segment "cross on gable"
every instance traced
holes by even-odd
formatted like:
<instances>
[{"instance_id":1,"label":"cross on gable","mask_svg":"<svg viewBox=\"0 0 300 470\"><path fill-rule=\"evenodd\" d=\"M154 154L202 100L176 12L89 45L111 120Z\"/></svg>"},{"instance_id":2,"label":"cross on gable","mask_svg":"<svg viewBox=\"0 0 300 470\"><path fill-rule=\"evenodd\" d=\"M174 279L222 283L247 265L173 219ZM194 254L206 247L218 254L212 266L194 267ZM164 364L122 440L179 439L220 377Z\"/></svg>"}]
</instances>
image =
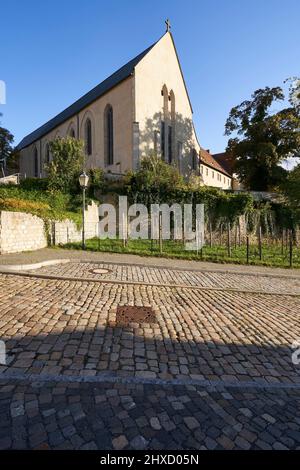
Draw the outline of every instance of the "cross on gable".
<instances>
[{"instance_id":1,"label":"cross on gable","mask_svg":"<svg viewBox=\"0 0 300 470\"><path fill-rule=\"evenodd\" d=\"M168 18L165 22L166 26L166 32L169 32L171 28L171 25L169 20Z\"/></svg>"}]
</instances>

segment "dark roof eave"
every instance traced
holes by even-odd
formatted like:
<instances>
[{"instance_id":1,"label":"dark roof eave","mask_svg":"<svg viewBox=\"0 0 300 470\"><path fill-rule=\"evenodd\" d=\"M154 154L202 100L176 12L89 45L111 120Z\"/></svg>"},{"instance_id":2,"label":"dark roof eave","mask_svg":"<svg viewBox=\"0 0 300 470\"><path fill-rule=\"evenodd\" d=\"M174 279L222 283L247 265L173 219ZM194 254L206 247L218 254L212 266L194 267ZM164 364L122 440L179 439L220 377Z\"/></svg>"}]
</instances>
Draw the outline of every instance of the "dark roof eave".
<instances>
[{"instance_id":1,"label":"dark roof eave","mask_svg":"<svg viewBox=\"0 0 300 470\"><path fill-rule=\"evenodd\" d=\"M18 150L22 150L38 140L72 117L77 114L112 89L128 78L133 74L135 67L149 51L153 48L156 43L154 43L133 59L120 68L115 72L91 90L80 98L67 108L53 118L25 137L21 141L16 147Z\"/></svg>"},{"instance_id":2,"label":"dark roof eave","mask_svg":"<svg viewBox=\"0 0 300 470\"><path fill-rule=\"evenodd\" d=\"M70 119L83 110L98 99L103 96L108 92L119 85L132 76L132 72L130 75L126 77L115 85L113 86L100 96L91 101L87 104L74 112L71 113L66 117L60 119L59 123L52 125L50 130L43 131L43 127L51 123L72 107L79 101L81 100L81 98L75 102L70 106L43 125L21 140L21 142L17 145L16 150L22 150L26 148L34 143L50 132L54 130L69 119ZM22 146L22 142L33 134L40 131L42 133L29 143Z\"/></svg>"}]
</instances>

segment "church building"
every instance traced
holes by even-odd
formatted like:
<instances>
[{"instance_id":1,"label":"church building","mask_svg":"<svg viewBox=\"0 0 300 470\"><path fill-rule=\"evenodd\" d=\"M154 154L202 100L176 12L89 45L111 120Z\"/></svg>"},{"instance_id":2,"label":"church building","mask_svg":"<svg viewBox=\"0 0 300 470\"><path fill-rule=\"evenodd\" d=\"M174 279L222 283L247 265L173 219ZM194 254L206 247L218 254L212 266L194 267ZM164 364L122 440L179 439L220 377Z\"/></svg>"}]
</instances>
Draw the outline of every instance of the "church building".
<instances>
[{"instance_id":1,"label":"church building","mask_svg":"<svg viewBox=\"0 0 300 470\"><path fill-rule=\"evenodd\" d=\"M130 170L138 169L142 158L155 154L170 164L175 164L186 178L193 173L198 176L202 184L227 189L231 188L232 181L230 173L207 151L200 147L193 124L193 111L168 20L167 30L161 38L59 114L24 138L18 146L20 153L20 171L23 176L32 177L46 177L46 166L51 160L49 142L55 138L68 136L85 141L86 168L103 168L108 176L120 177Z\"/></svg>"}]
</instances>

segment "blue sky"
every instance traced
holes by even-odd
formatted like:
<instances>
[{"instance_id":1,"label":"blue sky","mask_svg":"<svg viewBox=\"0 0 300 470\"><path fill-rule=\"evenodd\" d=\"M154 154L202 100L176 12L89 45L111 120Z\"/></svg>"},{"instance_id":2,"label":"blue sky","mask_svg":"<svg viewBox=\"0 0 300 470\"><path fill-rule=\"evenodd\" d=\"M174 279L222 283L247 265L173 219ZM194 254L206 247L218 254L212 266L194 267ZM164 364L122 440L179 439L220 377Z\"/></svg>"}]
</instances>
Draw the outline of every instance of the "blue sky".
<instances>
[{"instance_id":1,"label":"blue sky","mask_svg":"<svg viewBox=\"0 0 300 470\"><path fill-rule=\"evenodd\" d=\"M7 93L7 104L0 107L2 126L7 127L15 136L16 143L24 136L58 113L160 37L165 30L164 19L170 17L173 34L194 110L194 121L201 145L213 152L223 151L226 146L227 139L224 135L224 124L231 107L248 98L254 90L261 87L281 85L286 77L300 75L300 0L199 0L146 0L85 0L17 1L1 2L0 19L0 80L6 81Z\"/></svg>"}]
</instances>

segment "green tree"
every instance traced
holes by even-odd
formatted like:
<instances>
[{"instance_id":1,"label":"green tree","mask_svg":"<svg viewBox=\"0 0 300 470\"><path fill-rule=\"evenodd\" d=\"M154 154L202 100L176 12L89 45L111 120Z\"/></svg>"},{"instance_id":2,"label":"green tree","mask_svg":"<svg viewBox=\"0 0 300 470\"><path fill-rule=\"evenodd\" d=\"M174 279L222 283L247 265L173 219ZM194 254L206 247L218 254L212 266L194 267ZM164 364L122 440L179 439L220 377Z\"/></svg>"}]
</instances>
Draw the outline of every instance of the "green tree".
<instances>
[{"instance_id":1,"label":"green tree","mask_svg":"<svg viewBox=\"0 0 300 470\"><path fill-rule=\"evenodd\" d=\"M88 171L89 181L89 188L88 195L92 198L96 197L96 191L98 190L102 191L104 190L105 182L104 170L100 168L92 168Z\"/></svg>"},{"instance_id":2,"label":"green tree","mask_svg":"<svg viewBox=\"0 0 300 470\"><path fill-rule=\"evenodd\" d=\"M176 167L165 162L153 154L142 159L140 169L135 172L129 172L125 180L125 185L127 189L127 193L134 199L138 200L147 204L157 202L168 202L174 192L178 187L183 186L184 182L183 178Z\"/></svg>"},{"instance_id":3,"label":"green tree","mask_svg":"<svg viewBox=\"0 0 300 470\"><path fill-rule=\"evenodd\" d=\"M272 88L267 88L257 90L253 93L252 98L231 109L230 113L225 126L225 135L235 134L235 137L229 139L227 149L228 153L234 161L234 169L240 179L248 189L257 190L268 190L278 186L286 178L287 172L280 164L287 158L298 154L300 149L300 112L298 107L293 104L290 89L290 106L274 113L270 109L274 102L283 101L285 97L282 88L278 87Z\"/></svg>"},{"instance_id":4,"label":"green tree","mask_svg":"<svg viewBox=\"0 0 300 470\"><path fill-rule=\"evenodd\" d=\"M9 174L18 173L20 170L20 155L19 151L15 148L13 148L7 160L6 167Z\"/></svg>"},{"instance_id":5,"label":"green tree","mask_svg":"<svg viewBox=\"0 0 300 470\"><path fill-rule=\"evenodd\" d=\"M9 162L10 159L15 152L14 151L12 144L14 140L14 136L8 130L3 127L0 126L0 169L2 165L5 166L5 163ZM0 116L2 116L1 112Z\"/></svg>"},{"instance_id":6,"label":"green tree","mask_svg":"<svg viewBox=\"0 0 300 470\"><path fill-rule=\"evenodd\" d=\"M70 137L65 138L58 138L50 142L50 152L52 156L52 160L49 165L47 165L46 169L48 173L49 182L48 187L50 191L61 191L65 193L74 192L78 189L78 178L83 169L85 157L84 156L84 142Z\"/></svg>"},{"instance_id":7,"label":"green tree","mask_svg":"<svg viewBox=\"0 0 300 470\"><path fill-rule=\"evenodd\" d=\"M300 210L300 164L298 164L294 169L290 171L288 175L287 180L283 186L282 189L284 193L287 197L291 206L296 209Z\"/></svg>"},{"instance_id":8,"label":"green tree","mask_svg":"<svg viewBox=\"0 0 300 470\"><path fill-rule=\"evenodd\" d=\"M8 158L11 153L13 150L12 143L14 139L13 135L6 129L2 127L0 127L0 159Z\"/></svg>"},{"instance_id":9,"label":"green tree","mask_svg":"<svg viewBox=\"0 0 300 470\"><path fill-rule=\"evenodd\" d=\"M289 82L289 100L292 106L293 106L300 111L300 79L296 77L288 79L285 81Z\"/></svg>"}]
</instances>

